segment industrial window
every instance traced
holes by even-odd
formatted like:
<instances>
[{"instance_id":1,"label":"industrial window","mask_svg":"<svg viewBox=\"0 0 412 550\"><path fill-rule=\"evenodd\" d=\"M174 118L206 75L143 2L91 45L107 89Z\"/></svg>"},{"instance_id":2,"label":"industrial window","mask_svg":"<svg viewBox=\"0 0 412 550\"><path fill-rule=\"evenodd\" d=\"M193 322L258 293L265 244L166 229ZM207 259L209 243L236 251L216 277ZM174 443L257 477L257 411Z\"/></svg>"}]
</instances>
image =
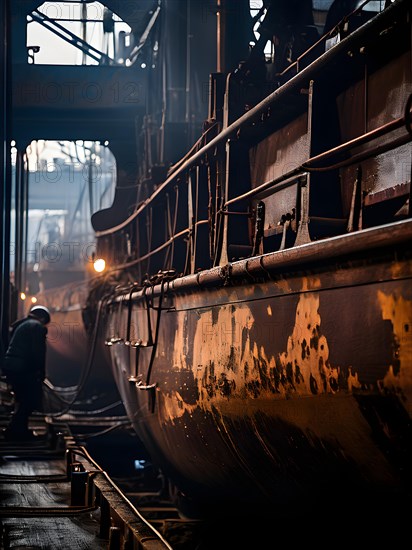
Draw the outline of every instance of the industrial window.
<instances>
[{"instance_id":1,"label":"industrial window","mask_svg":"<svg viewBox=\"0 0 412 550\"><path fill-rule=\"evenodd\" d=\"M134 36L129 25L100 2L82 2L77 0L68 2L45 2L27 15L27 39L28 63L32 64L71 65L129 65L128 57L134 45Z\"/></svg>"}]
</instances>

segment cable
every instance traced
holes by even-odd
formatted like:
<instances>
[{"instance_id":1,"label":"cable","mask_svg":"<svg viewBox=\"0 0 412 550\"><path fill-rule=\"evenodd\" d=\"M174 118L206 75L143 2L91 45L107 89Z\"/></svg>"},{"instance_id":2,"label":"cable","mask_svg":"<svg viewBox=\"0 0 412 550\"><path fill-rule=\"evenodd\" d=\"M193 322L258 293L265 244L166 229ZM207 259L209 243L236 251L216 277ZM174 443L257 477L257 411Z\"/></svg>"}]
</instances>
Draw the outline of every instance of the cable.
<instances>
[{"instance_id":1,"label":"cable","mask_svg":"<svg viewBox=\"0 0 412 550\"><path fill-rule=\"evenodd\" d=\"M74 414L87 415L91 416L99 414L123 404L124 403L120 400L109 404L99 409L88 410L74 409L70 409L69 413ZM47 389L51 391L58 400L65 405L68 405L70 402L62 398L58 393L55 386L46 378L43 382ZM69 389L71 393L75 392L78 393L79 386L77 385L69 388L59 388L64 392L69 393Z\"/></svg>"},{"instance_id":2,"label":"cable","mask_svg":"<svg viewBox=\"0 0 412 550\"><path fill-rule=\"evenodd\" d=\"M82 439L88 439L99 436L104 435L110 432L123 427L126 426L130 426L131 428L131 423L128 419L127 421L120 422L103 430L89 434L74 434L75 439L76 438Z\"/></svg>"},{"instance_id":3,"label":"cable","mask_svg":"<svg viewBox=\"0 0 412 550\"><path fill-rule=\"evenodd\" d=\"M70 407L75 403L84 387L92 368L93 362L96 346L97 340L98 330L100 323L101 313L103 308L103 304L111 297L111 292L105 296L99 300L99 301L92 339L91 347L87 362L86 367L82 374L82 377L79 383L77 391L74 397L70 401L66 403L66 408L58 412L43 413L54 418L54 417L58 417L70 411Z\"/></svg>"},{"instance_id":4,"label":"cable","mask_svg":"<svg viewBox=\"0 0 412 550\"><path fill-rule=\"evenodd\" d=\"M59 393L69 393L77 391L78 387L78 385L64 387L56 386L51 382L47 379L45 379L44 383L52 392Z\"/></svg>"},{"instance_id":5,"label":"cable","mask_svg":"<svg viewBox=\"0 0 412 550\"><path fill-rule=\"evenodd\" d=\"M69 412L72 414L78 414L84 416L91 416L99 414L123 404L124 403L120 400L113 403L102 408L89 411L76 409L71 409Z\"/></svg>"}]
</instances>

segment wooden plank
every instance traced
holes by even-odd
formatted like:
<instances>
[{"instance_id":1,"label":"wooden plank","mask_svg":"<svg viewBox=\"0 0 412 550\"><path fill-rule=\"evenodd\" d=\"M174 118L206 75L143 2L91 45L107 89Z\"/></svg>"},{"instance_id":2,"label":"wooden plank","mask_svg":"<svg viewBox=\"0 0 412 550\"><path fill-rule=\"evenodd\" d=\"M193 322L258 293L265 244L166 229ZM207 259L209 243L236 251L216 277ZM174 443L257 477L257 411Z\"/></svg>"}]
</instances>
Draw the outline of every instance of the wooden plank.
<instances>
[{"instance_id":1,"label":"wooden plank","mask_svg":"<svg viewBox=\"0 0 412 550\"><path fill-rule=\"evenodd\" d=\"M4 474L16 476L40 475L51 475L66 474L66 466L63 460L35 460L31 461L25 460L12 460L6 458L0 465L0 474Z\"/></svg>"},{"instance_id":2,"label":"wooden plank","mask_svg":"<svg viewBox=\"0 0 412 550\"><path fill-rule=\"evenodd\" d=\"M70 505L70 484L56 483L17 483L1 483L1 487L0 502L2 507L7 506L43 507L50 506L54 507L58 506L66 507Z\"/></svg>"},{"instance_id":3,"label":"wooden plank","mask_svg":"<svg viewBox=\"0 0 412 550\"><path fill-rule=\"evenodd\" d=\"M3 521L3 526L5 533L5 541L4 548L47 548L47 550L61 550L68 547L72 550L94 550L107 549L107 540L99 539L98 534L99 524L98 519L89 514L85 514L80 517L72 518L59 517L5 519Z\"/></svg>"}]
</instances>

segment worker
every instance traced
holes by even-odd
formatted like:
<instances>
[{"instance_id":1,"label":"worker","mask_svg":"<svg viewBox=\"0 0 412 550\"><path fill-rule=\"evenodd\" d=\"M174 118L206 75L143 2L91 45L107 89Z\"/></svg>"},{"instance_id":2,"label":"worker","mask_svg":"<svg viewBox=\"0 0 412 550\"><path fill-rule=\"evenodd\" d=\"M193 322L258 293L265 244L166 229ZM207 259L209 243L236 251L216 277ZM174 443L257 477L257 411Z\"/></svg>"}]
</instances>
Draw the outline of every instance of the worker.
<instances>
[{"instance_id":1,"label":"worker","mask_svg":"<svg viewBox=\"0 0 412 550\"><path fill-rule=\"evenodd\" d=\"M14 410L9 424L4 433L4 437L9 440L19 441L32 439L36 436L29 429L29 418L34 410L42 411L43 381L45 377L46 349L47 326L50 322L50 313L46 307L39 305L34 305L26 317L14 323L11 328L10 341L4 358L2 370L14 394Z\"/></svg>"}]
</instances>

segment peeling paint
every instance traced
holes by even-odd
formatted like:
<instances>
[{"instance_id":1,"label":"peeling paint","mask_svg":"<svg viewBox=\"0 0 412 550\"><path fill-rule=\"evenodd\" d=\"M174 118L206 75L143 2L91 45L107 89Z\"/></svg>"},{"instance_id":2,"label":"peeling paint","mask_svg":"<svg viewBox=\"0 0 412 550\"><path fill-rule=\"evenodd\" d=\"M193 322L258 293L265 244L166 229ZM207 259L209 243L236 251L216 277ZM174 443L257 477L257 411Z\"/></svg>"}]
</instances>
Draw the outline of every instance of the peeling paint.
<instances>
[{"instance_id":1,"label":"peeling paint","mask_svg":"<svg viewBox=\"0 0 412 550\"><path fill-rule=\"evenodd\" d=\"M286 399L336 393L343 390L349 392L363 388L359 375L351 365L331 365L328 340L322 330L322 322L319 309L321 295L316 292L306 291L300 295L295 312L295 322L283 348L278 334L266 339L259 338L259 329L251 309L247 303L239 303L235 309L231 303L206 310L199 310L195 316L189 312L179 317L175 333L175 341L184 343L173 347L173 363L180 370L189 370L198 393L190 403L172 389L162 392L163 410L161 416L164 421L171 421L182 416L185 412L191 413L197 408L210 411L221 402L231 399ZM393 326L393 361L381 383L382 387L401 395L407 403L408 412L412 415L412 302L400 297L378 291L378 299L384 320L390 320ZM264 310L273 312L273 304L267 303ZM191 332L188 328L192 322Z\"/></svg>"},{"instance_id":2,"label":"peeling paint","mask_svg":"<svg viewBox=\"0 0 412 550\"><path fill-rule=\"evenodd\" d=\"M184 411L191 412L196 406L208 411L218 401L236 397L256 399L262 397L279 398L289 398L293 396L309 396L324 393L335 394L342 386L349 390L360 387L357 375L349 371L349 377L346 381L339 368L331 366L329 359L329 348L327 340L321 331L321 320L319 312L319 294L307 292L300 296L296 311L294 328L287 340L286 350L275 351L274 347L267 348L263 345L258 346L253 337L257 328L252 312L247 304L241 304L235 309L229 304L205 311L196 320L196 327L193 340L190 344L191 364L187 362L187 354L181 346L174 346L173 364L180 365L180 369L192 369L193 375L198 391L198 399L196 404L181 403L172 392L163 396L167 413L165 420L172 420L182 415ZM175 343L187 337L185 326L189 321L186 315L176 327ZM271 346L274 342L267 340Z\"/></svg>"},{"instance_id":3,"label":"peeling paint","mask_svg":"<svg viewBox=\"0 0 412 550\"><path fill-rule=\"evenodd\" d=\"M350 366L348 369L348 374L347 381L348 389L350 392L354 389L358 389L361 388L361 384L358 378L358 373L352 374L352 369Z\"/></svg>"},{"instance_id":4,"label":"peeling paint","mask_svg":"<svg viewBox=\"0 0 412 550\"><path fill-rule=\"evenodd\" d=\"M320 327L321 321L319 313L319 297L316 293L301 294L296 313L295 325L292 333L288 339L287 350L279 356L280 365L284 369L291 365L297 382L290 384L288 391L296 391L301 395L312 395L320 392L333 393L338 389L338 369L329 364L329 347L326 337L321 334ZM317 353L310 353L311 348ZM299 372L299 379L295 376Z\"/></svg>"},{"instance_id":5,"label":"peeling paint","mask_svg":"<svg viewBox=\"0 0 412 550\"><path fill-rule=\"evenodd\" d=\"M410 415L412 415L412 333L411 329L412 325L412 300L405 299L403 296L397 296L394 294L386 294L378 289L377 297L381 308L383 320L387 320L391 321L393 328L393 360L384 378L381 382L381 388L389 389L401 395L403 399L405 407Z\"/></svg>"}]
</instances>

